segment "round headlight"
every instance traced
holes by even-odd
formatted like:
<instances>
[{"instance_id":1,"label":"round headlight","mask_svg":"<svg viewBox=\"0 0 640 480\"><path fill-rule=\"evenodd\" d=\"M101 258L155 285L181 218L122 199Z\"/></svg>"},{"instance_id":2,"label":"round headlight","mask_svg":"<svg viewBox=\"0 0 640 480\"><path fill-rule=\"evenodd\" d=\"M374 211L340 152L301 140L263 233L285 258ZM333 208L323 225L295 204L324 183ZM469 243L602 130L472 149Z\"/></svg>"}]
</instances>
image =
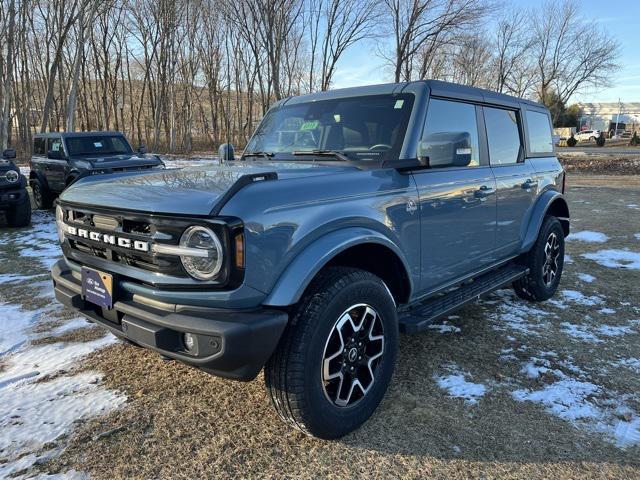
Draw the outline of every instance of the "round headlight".
<instances>
[{"instance_id":1,"label":"round headlight","mask_svg":"<svg viewBox=\"0 0 640 480\"><path fill-rule=\"evenodd\" d=\"M20 176L18 172L14 170L8 170L5 174L5 178L8 182L13 183L17 182L19 180Z\"/></svg>"},{"instance_id":2,"label":"round headlight","mask_svg":"<svg viewBox=\"0 0 640 480\"><path fill-rule=\"evenodd\" d=\"M216 276L221 270L223 261L223 252L221 243L216 234L208 228L201 226L191 226L185 230L180 241L180 246L191 249L202 250L196 255L180 255L182 264L189 275L198 280L210 280Z\"/></svg>"},{"instance_id":3,"label":"round headlight","mask_svg":"<svg viewBox=\"0 0 640 480\"><path fill-rule=\"evenodd\" d=\"M59 239L60 243L63 243L65 239L64 228L64 212L62 208L58 205L56 208L56 226Z\"/></svg>"}]
</instances>

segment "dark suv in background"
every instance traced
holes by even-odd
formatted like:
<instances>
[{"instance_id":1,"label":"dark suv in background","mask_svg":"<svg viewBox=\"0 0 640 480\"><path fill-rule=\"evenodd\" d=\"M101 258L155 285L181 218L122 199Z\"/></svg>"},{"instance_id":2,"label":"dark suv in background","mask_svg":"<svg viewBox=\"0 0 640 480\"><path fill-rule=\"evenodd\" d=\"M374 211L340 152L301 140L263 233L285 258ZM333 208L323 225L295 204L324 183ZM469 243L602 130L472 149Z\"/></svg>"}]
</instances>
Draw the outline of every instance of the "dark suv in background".
<instances>
[{"instance_id":1,"label":"dark suv in background","mask_svg":"<svg viewBox=\"0 0 640 480\"><path fill-rule=\"evenodd\" d=\"M165 166L162 160L156 155L147 156L143 146L135 153L123 134L119 132L74 132L72 133L45 133L34 135L33 155L30 164L31 169L29 181L33 191L36 208L41 209L51 208L53 200L68 186L80 178L91 175L144 170Z\"/></svg>"},{"instance_id":2,"label":"dark suv in background","mask_svg":"<svg viewBox=\"0 0 640 480\"><path fill-rule=\"evenodd\" d=\"M30 199L26 188L27 182L25 177L21 174L19 169L13 161L17 155L13 148L4 150L0 159L0 212L4 212L8 226L20 227L29 225L31 218L31 208Z\"/></svg>"}]
</instances>

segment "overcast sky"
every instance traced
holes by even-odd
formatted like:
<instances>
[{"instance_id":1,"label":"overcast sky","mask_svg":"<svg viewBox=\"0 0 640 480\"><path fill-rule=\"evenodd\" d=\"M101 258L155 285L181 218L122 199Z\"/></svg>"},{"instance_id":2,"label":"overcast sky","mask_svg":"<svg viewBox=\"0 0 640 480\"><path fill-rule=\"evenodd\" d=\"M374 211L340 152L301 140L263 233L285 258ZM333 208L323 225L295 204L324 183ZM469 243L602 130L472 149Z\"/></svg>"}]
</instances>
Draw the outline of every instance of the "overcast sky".
<instances>
[{"instance_id":1,"label":"overcast sky","mask_svg":"<svg viewBox=\"0 0 640 480\"><path fill-rule=\"evenodd\" d=\"M620 63L622 67L613 77L613 87L591 92L586 92L573 98L571 102L614 102L619 98L624 102L640 102L640 0L604 3L600 0L580 0L580 10L585 17L594 19L607 29L621 43L621 52ZM339 88L380 83L387 83L393 81L393 74L376 52L378 45L371 43L355 46L347 51L339 63L334 79L333 88ZM514 0L514 3L525 6L531 3L524 0ZM575 45L568 48L577 48Z\"/></svg>"}]
</instances>

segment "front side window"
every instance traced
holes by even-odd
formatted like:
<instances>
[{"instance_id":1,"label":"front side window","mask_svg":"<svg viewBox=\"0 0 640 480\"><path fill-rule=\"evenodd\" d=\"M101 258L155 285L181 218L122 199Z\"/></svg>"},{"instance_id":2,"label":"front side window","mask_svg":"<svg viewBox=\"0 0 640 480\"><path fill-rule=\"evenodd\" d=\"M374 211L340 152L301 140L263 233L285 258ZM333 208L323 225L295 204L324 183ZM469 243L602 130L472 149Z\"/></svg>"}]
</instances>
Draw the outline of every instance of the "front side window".
<instances>
[{"instance_id":1,"label":"front side window","mask_svg":"<svg viewBox=\"0 0 640 480\"><path fill-rule=\"evenodd\" d=\"M89 136L67 137L66 142L67 150L70 156L114 155L123 154L131 154L132 150L127 141L122 136L109 136L101 135L99 136Z\"/></svg>"},{"instance_id":2,"label":"front side window","mask_svg":"<svg viewBox=\"0 0 640 480\"><path fill-rule=\"evenodd\" d=\"M480 162L479 157L479 145L476 112L476 108L473 104L435 99L430 99L425 126L419 148L418 156L428 157L430 168L479 166Z\"/></svg>"},{"instance_id":3,"label":"front side window","mask_svg":"<svg viewBox=\"0 0 640 480\"><path fill-rule=\"evenodd\" d=\"M526 111L527 121L527 136L529 151L533 153L553 153L553 145L551 133L551 128L548 114L528 110Z\"/></svg>"},{"instance_id":4,"label":"front side window","mask_svg":"<svg viewBox=\"0 0 640 480\"><path fill-rule=\"evenodd\" d=\"M49 144L48 150L50 151L57 152L61 152L63 151L61 138L57 137L58 138L49 138L48 141L48 146Z\"/></svg>"},{"instance_id":5,"label":"front side window","mask_svg":"<svg viewBox=\"0 0 640 480\"><path fill-rule=\"evenodd\" d=\"M276 158L301 159L305 157L295 157L293 153L331 150L342 154L350 160L387 160L398 159L406 131L414 100L413 94L394 94L324 100L298 104L287 105L271 110L263 120L247 146L246 152L267 152Z\"/></svg>"},{"instance_id":6,"label":"front side window","mask_svg":"<svg viewBox=\"0 0 640 480\"><path fill-rule=\"evenodd\" d=\"M490 161L491 165L500 165L517 163L519 159L521 150L521 144L518 123L518 117L515 111L484 107L484 115L488 142Z\"/></svg>"}]
</instances>

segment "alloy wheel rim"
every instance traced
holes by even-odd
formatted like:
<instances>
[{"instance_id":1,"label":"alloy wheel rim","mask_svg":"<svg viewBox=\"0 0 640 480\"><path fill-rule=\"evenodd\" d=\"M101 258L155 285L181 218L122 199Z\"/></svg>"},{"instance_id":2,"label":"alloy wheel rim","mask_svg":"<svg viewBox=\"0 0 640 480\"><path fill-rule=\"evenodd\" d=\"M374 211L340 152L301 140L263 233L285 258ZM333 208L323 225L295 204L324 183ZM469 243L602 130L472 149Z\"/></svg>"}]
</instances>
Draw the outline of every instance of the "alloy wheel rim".
<instances>
[{"instance_id":1,"label":"alloy wheel rim","mask_svg":"<svg viewBox=\"0 0 640 480\"><path fill-rule=\"evenodd\" d=\"M321 370L323 389L328 400L338 407L346 407L354 405L362 400L371 390L375 382L375 378L384 353L384 331L381 317L375 309L366 304L355 304L342 313L332 328L324 348Z\"/></svg>"},{"instance_id":2,"label":"alloy wheel rim","mask_svg":"<svg viewBox=\"0 0 640 480\"><path fill-rule=\"evenodd\" d=\"M544 247L545 260L542 267L542 275L545 286L549 287L556 279L559 267L558 264L558 260L560 253L560 244L556 232L551 232Z\"/></svg>"},{"instance_id":3,"label":"alloy wheel rim","mask_svg":"<svg viewBox=\"0 0 640 480\"><path fill-rule=\"evenodd\" d=\"M34 198L37 205L40 206L42 203L42 199L40 190L39 186L35 185L34 184L33 190Z\"/></svg>"}]
</instances>

